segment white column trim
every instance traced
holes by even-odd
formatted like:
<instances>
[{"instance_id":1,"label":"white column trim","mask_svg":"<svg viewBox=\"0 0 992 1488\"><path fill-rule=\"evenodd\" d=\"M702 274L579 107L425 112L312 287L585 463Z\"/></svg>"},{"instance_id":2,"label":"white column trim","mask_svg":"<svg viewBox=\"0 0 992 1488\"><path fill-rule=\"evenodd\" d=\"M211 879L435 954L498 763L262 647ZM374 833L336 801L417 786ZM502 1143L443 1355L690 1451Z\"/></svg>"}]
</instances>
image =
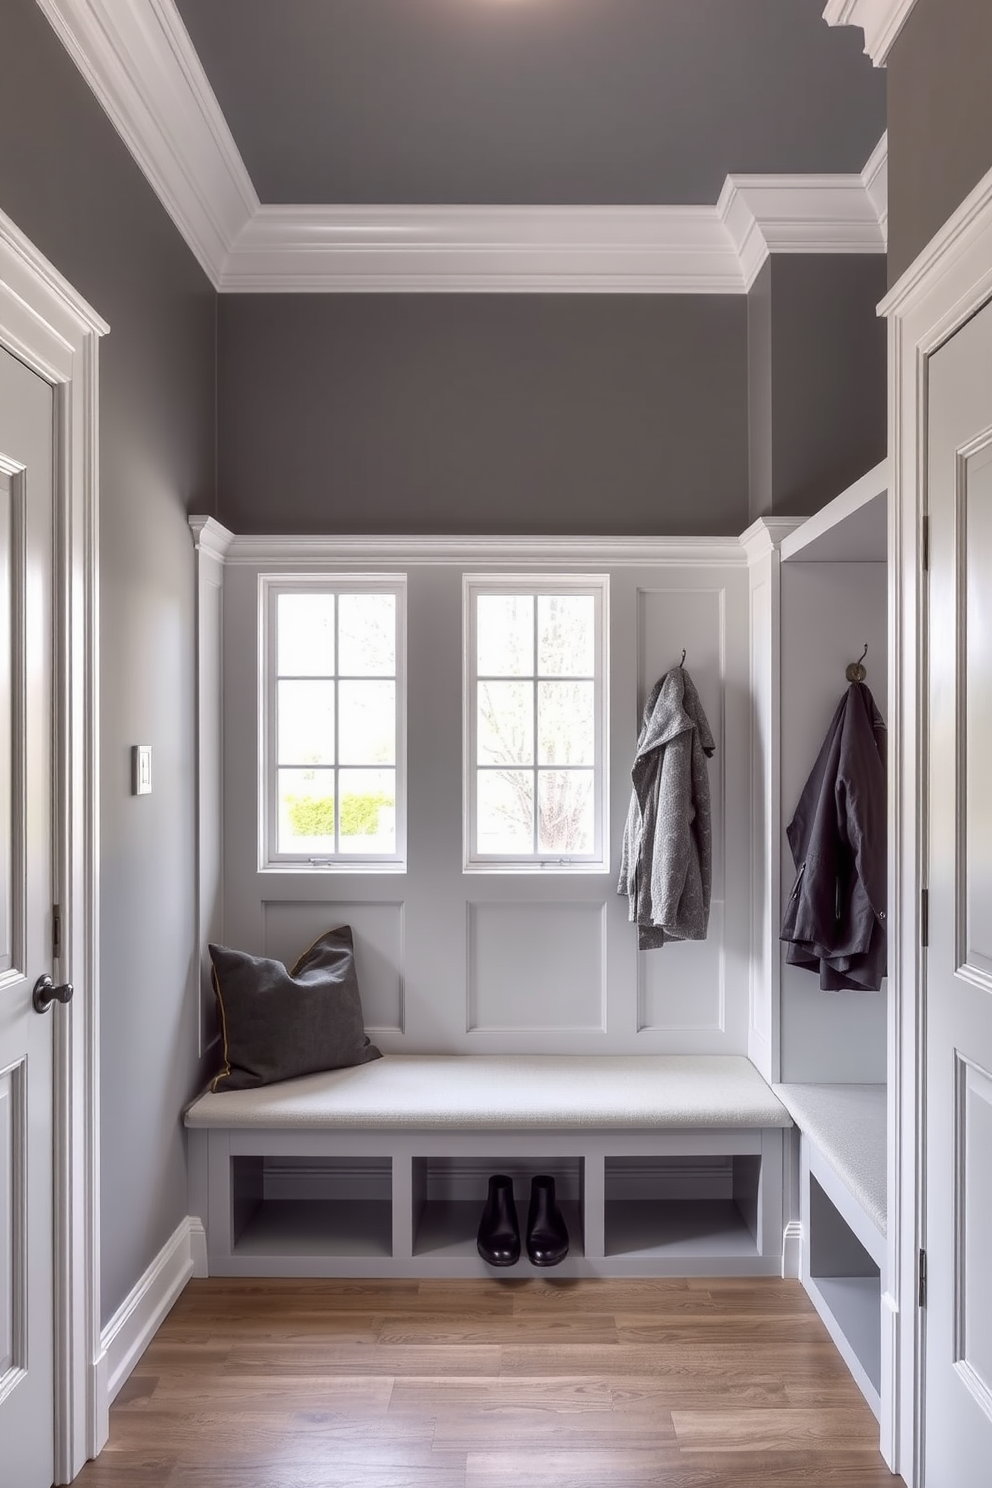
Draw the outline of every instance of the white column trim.
<instances>
[{"instance_id":1,"label":"white column trim","mask_svg":"<svg viewBox=\"0 0 992 1488\"><path fill-rule=\"evenodd\" d=\"M922 1243L924 1042L922 1021L926 965L920 947L920 890L926 881L924 802L927 762L925 689L926 591L921 569L921 530L927 504L925 448L928 358L992 296L992 171L988 172L903 276L880 307L889 324L889 443L892 481L889 508L890 596L890 818L892 825L889 847L890 923L894 925L889 983L893 996L889 1075L889 1213L894 1216L887 1242L887 1330L895 1367L889 1419L882 1419L883 1445L894 1442L897 1454L891 1465L912 1488L922 1480L924 1414L922 1409L924 1335L916 1294L917 1253Z\"/></svg>"},{"instance_id":2,"label":"white column trim","mask_svg":"<svg viewBox=\"0 0 992 1488\"><path fill-rule=\"evenodd\" d=\"M0 211L0 343L55 388L56 450L55 509L55 691L57 699L55 888L63 913L63 950L55 975L74 984L76 997L56 1022L54 1059L55 1225L55 1471L57 1483L68 1483L106 1440L106 1408L101 1392L99 1196L98 715L98 342L109 327Z\"/></svg>"}]
</instances>

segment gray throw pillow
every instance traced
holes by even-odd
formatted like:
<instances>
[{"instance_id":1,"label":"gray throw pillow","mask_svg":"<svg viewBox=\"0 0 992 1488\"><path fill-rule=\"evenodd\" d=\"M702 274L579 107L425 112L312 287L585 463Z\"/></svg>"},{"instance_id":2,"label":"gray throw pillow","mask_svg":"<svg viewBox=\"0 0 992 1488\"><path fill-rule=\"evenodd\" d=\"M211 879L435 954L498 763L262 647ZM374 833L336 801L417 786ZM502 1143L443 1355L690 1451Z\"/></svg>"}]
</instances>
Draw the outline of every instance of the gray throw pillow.
<instances>
[{"instance_id":1,"label":"gray throw pillow","mask_svg":"<svg viewBox=\"0 0 992 1488\"><path fill-rule=\"evenodd\" d=\"M320 936L289 971L281 962L214 945L209 946L223 1042L223 1066L210 1085L213 1091L252 1088L306 1074L361 1064L382 1057L366 1035L356 971L351 927L343 925Z\"/></svg>"}]
</instances>

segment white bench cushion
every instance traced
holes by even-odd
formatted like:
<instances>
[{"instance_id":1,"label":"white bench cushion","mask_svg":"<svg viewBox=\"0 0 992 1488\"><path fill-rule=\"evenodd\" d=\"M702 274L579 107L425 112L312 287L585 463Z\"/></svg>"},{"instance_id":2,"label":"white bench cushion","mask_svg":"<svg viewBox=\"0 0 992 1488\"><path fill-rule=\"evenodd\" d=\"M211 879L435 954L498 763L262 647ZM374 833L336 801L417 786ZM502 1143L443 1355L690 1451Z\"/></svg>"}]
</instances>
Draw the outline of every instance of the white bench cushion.
<instances>
[{"instance_id":1,"label":"white bench cushion","mask_svg":"<svg viewBox=\"0 0 992 1488\"><path fill-rule=\"evenodd\" d=\"M773 1087L791 1113L797 1126L813 1141L859 1206L883 1236L886 1231L886 1195L887 1181L886 1158L886 1086L882 1084L801 1084L785 1083Z\"/></svg>"},{"instance_id":2,"label":"white bench cushion","mask_svg":"<svg viewBox=\"0 0 992 1488\"><path fill-rule=\"evenodd\" d=\"M186 1110L186 1126L197 1128L527 1129L775 1128L791 1126L789 1113L751 1063L743 1056L699 1055L574 1056L562 1055L391 1055L365 1065L303 1077L255 1089L203 1094Z\"/></svg>"}]
</instances>

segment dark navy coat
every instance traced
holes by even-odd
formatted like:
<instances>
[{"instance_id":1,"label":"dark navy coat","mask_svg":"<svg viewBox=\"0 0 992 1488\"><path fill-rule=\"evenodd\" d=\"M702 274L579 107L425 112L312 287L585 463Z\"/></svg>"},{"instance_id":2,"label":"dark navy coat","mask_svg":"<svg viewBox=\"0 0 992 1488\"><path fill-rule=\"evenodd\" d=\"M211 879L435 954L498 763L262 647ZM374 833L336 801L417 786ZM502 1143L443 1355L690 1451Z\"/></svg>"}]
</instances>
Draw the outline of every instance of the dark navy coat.
<instances>
[{"instance_id":1,"label":"dark navy coat","mask_svg":"<svg viewBox=\"0 0 992 1488\"><path fill-rule=\"evenodd\" d=\"M822 990L878 990L886 973L886 824L885 727L868 686L852 682L838 707L787 832L797 875L784 915L781 938L789 943L788 962L818 972Z\"/></svg>"}]
</instances>

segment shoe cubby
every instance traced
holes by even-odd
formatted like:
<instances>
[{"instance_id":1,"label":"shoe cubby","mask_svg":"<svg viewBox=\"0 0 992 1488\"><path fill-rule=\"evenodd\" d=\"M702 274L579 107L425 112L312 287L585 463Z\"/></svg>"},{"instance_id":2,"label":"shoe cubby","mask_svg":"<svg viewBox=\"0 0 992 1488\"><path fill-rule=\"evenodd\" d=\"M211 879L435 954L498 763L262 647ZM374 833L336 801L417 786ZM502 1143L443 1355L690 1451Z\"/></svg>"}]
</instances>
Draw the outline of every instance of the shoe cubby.
<instances>
[{"instance_id":1,"label":"shoe cubby","mask_svg":"<svg viewBox=\"0 0 992 1488\"><path fill-rule=\"evenodd\" d=\"M190 1150L194 1200L206 1222L209 1274L236 1276L536 1277L778 1274L782 1255L782 1131L776 1128L703 1131L427 1131L213 1130L195 1134ZM492 1268L478 1254L477 1237L492 1174L512 1178L522 1256L512 1267ZM556 1202L568 1231L569 1251L559 1265L536 1268L527 1257L526 1237L532 1178L542 1173L554 1178Z\"/></svg>"},{"instance_id":2,"label":"shoe cubby","mask_svg":"<svg viewBox=\"0 0 992 1488\"><path fill-rule=\"evenodd\" d=\"M808 1194L808 1274L803 1277L805 1287L875 1413L879 1413L881 1386L881 1245L873 1241L877 1255L872 1255L856 1234L848 1218L834 1204L816 1177L810 1172Z\"/></svg>"},{"instance_id":3,"label":"shoe cubby","mask_svg":"<svg viewBox=\"0 0 992 1488\"><path fill-rule=\"evenodd\" d=\"M231 1159L232 1248L235 1256L338 1257L389 1258L392 1254L392 1163L388 1157L368 1159L337 1157L332 1162L322 1158L245 1155Z\"/></svg>"},{"instance_id":4,"label":"shoe cubby","mask_svg":"<svg viewBox=\"0 0 992 1488\"><path fill-rule=\"evenodd\" d=\"M640 1158L606 1157L604 1245L606 1256L659 1261L674 1257L716 1263L759 1256L758 1227L761 1156L757 1154L725 1154L677 1155Z\"/></svg>"},{"instance_id":5,"label":"shoe cubby","mask_svg":"<svg viewBox=\"0 0 992 1488\"><path fill-rule=\"evenodd\" d=\"M550 1156L543 1159L496 1155L485 1159L414 1155L412 1162L413 1256L434 1262L471 1261L474 1265L485 1266L477 1251L477 1233L487 1198L489 1177L498 1172L511 1178L521 1240L521 1259L511 1271L533 1270L526 1254L526 1229L532 1177L547 1173L555 1179L556 1200L569 1234L569 1253L564 1266L584 1256L583 1231L584 1162L581 1157Z\"/></svg>"}]
</instances>

